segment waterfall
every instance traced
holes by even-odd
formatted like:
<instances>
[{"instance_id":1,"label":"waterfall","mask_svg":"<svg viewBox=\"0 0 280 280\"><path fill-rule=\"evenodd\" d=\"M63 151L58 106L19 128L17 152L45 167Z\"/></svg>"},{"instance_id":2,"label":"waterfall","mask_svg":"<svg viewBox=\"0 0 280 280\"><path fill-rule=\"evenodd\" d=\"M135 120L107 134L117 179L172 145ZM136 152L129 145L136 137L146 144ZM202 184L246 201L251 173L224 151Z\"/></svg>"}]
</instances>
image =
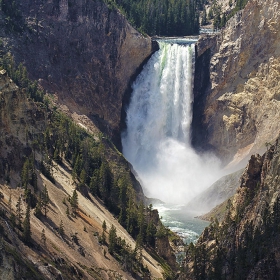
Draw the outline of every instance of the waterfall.
<instances>
[{"instance_id":1,"label":"waterfall","mask_svg":"<svg viewBox=\"0 0 280 280\"><path fill-rule=\"evenodd\" d=\"M142 184L146 196L161 199L166 202L185 203L204 188L211 185L217 177L217 166L216 159L208 155L200 156L190 146L193 95L193 77L195 44L182 44L159 41L160 49L150 59L134 83L131 101L127 110L127 129L122 135L123 154L133 166Z\"/></svg>"}]
</instances>

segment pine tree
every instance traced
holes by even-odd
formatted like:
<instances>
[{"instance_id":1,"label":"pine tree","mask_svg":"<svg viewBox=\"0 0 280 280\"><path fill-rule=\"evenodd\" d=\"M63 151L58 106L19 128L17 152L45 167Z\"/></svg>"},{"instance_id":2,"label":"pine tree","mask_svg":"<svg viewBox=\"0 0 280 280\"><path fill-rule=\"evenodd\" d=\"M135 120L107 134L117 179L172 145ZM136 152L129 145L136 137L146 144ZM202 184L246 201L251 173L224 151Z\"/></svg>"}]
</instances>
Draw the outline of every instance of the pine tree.
<instances>
[{"instance_id":1,"label":"pine tree","mask_svg":"<svg viewBox=\"0 0 280 280\"><path fill-rule=\"evenodd\" d=\"M120 212L118 220L122 225L124 225L126 220L127 216L126 210L128 197L127 196L127 180L124 178L122 178L119 183L120 184L119 191L119 196Z\"/></svg>"},{"instance_id":2,"label":"pine tree","mask_svg":"<svg viewBox=\"0 0 280 280\"><path fill-rule=\"evenodd\" d=\"M223 17L222 15L220 26L221 28L225 26L226 22L226 18L225 13L223 13Z\"/></svg>"},{"instance_id":3,"label":"pine tree","mask_svg":"<svg viewBox=\"0 0 280 280\"><path fill-rule=\"evenodd\" d=\"M35 191L37 191L38 187L37 182L37 176L35 172L35 170L34 170L31 175L31 185L33 186Z\"/></svg>"},{"instance_id":4,"label":"pine tree","mask_svg":"<svg viewBox=\"0 0 280 280\"><path fill-rule=\"evenodd\" d=\"M45 184L43 191L41 195L41 203L45 218L47 216L48 208L48 204L50 203L50 199L48 193L48 191L46 186Z\"/></svg>"},{"instance_id":5,"label":"pine tree","mask_svg":"<svg viewBox=\"0 0 280 280\"><path fill-rule=\"evenodd\" d=\"M80 153L76 158L73 170L72 171L72 175L74 181L79 175L81 171L82 165L82 159Z\"/></svg>"},{"instance_id":6,"label":"pine tree","mask_svg":"<svg viewBox=\"0 0 280 280\"><path fill-rule=\"evenodd\" d=\"M54 152L54 154L53 158L55 162L60 163L61 161L61 159L59 155L59 150L57 147Z\"/></svg>"},{"instance_id":7,"label":"pine tree","mask_svg":"<svg viewBox=\"0 0 280 280\"><path fill-rule=\"evenodd\" d=\"M107 229L107 225L105 219L102 224L102 230L103 228L102 233L100 240L98 241L102 244L105 244L106 242L106 238L105 233Z\"/></svg>"},{"instance_id":8,"label":"pine tree","mask_svg":"<svg viewBox=\"0 0 280 280\"><path fill-rule=\"evenodd\" d=\"M84 186L86 183L86 179L87 175L85 169L82 169L80 176L81 185Z\"/></svg>"},{"instance_id":9,"label":"pine tree","mask_svg":"<svg viewBox=\"0 0 280 280\"><path fill-rule=\"evenodd\" d=\"M99 241L101 244L106 244L106 238L105 233L103 230L102 233L101 237Z\"/></svg>"},{"instance_id":10,"label":"pine tree","mask_svg":"<svg viewBox=\"0 0 280 280\"><path fill-rule=\"evenodd\" d=\"M117 242L117 238L116 229L114 225L112 225L109 231L109 242L108 249L111 254L114 253Z\"/></svg>"},{"instance_id":11,"label":"pine tree","mask_svg":"<svg viewBox=\"0 0 280 280\"><path fill-rule=\"evenodd\" d=\"M24 163L22 170L21 175L22 186L26 189L29 182L29 171L30 165L29 158L27 158Z\"/></svg>"},{"instance_id":12,"label":"pine tree","mask_svg":"<svg viewBox=\"0 0 280 280\"><path fill-rule=\"evenodd\" d=\"M16 224L16 217L14 213L11 213L10 219L12 227L15 228Z\"/></svg>"},{"instance_id":13,"label":"pine tree","mask_svg":"<svg viewBox=\"0 0 280 280\"><path fill-rule=\"evenodd\" d=\"M135 213L135 206L133 201L132 194L130 194L129 197L126 210L127 215L126 218L126 228L131 235L135 237L136 230L135 225L137 222L137 213Z\"/></svg>"},{"instance_id":14,"label":"pine tree","mask_svg":"<svg viewBox=\"0 0 280 280\"><path fill-rule=\"evenodd\" d=\"M142 261L143 253L142 255L143 245L143 238L140 233L139 233L136 240L136 244L135 246L134 253L136 257L137 261L141 263Z\"/></svg>"},{"instance_id":15,"label":"pine tree","mask_svg":"<svg viewBox=\"0 0 280 280\"><path fill-rule=\"evenodd\" d=\"M97 196L101 195L99 193L99 188L98 184L99 178L99 170L97 169L95 169L93 174L91 178L89 187L92 194L95 195L99 195Z\"/></svg>"},{"instance_id":16,"label":"pine tree","mask_svg":"<svg viewBox=\"0 0 280 280\"><path fill-rule=\"evenodd\" d=\"M16 215L18 226L21 230L22 222L23 213L22 206L22 200L20 195L16 205Z\"/></svg>"},{"instance_id":17,"label":"pine tree","mask_svg":"<svg viewBox=\"0 0 280 280\"><path fill-rule=\"evenodd\" d=\"M101 197L105 203L106 203L108 199L111 186L111 179L109 167L107 162L102 162L100 169L99 175L100 193Z\"/></svg>"},{"instance_id":18,"label":"pine tree","mask_svg":"<svg viewBox=\"0 0 280 280\"><path fill-rule=\"evenodd\" d=\"M42 214L42 200L41 195L38 200L35 208L34 215L38 218L40 218Z\"/></svg>"},{"instance_id":19,"label":"pine tree","mask_svg":"<svg viewBox=\"0 0 280 280\"><path fill-rule=\"evenodd\" d=\"M72 211L75 217L78 207L78 195L76 189L73 191L72 197L70 199L70 204L72 208Z\"/></svg>"},{"instance_id":20,"label":"pine tree","mask_svg":"<svg viewBox=\"0 0 280 280\"><path fill-rule=\"evenodd\" d=\"M23 239L26 244L29 244L31 241L31 234L30 217L30 207L29 202L27 205L25 218L23 222Z\"/></svg>"},{"instance_id":21,"label":"pine tree","mask_svg":"<svg viewBox=\"0 0 280 280\"><path fill-rule=\"evenodd\" d=\"M106 222L104 219L102 226L103 231L106 232L107 227Z\"/></svg>"},{"instance_id":22,"label":"pine tree","mask_svg":"<svg viewBox=\"0 0 280 280\"><path fill-rule=\"evenodd\" d=\"M213 22L214 28L215 30L219 29L221 25L221 21L220 10L217 10L217 12L214 18L214 24Z\"/></svg>"},{"instance_id":23,"label":"pine tree","mask_svg":"<svg viewBox=\"0 0 280 280\"><path fill-rule=\"evenodd\" d=\"M143 242L145 230L145 226L144 211L144 206L143 202L141 202L138 209L138 213L137 222L139 229L139 238L141 238L141 242Z\"/></svg>"}]
</instances>

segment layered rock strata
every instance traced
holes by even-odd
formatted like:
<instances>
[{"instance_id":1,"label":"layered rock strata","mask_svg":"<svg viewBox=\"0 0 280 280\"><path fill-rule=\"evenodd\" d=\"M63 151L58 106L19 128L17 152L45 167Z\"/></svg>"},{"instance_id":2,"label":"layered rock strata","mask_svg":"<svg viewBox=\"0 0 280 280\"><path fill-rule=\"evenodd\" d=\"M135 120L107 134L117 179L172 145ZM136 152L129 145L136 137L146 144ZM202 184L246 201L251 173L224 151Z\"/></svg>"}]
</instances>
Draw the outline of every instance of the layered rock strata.
<instances>
[{"instance_id":1,"label":"layered rock strata","mask_svg":"<svg viewBox=\"0 0 280 280\"><path fill-rule=\"evenodd\" d=\"M235 165L254 152L264 149L266 142L272 142L276 137L280 129L279 119L280 115L280 101L279 97L280 87L279 79L280 75L280 1L272 0L267 1L261 0L250 0L243 11L238 12L216 36L205 36L200 39L197 46L198 62L196 67L193 134L193 145L199 149L211 149L226 162Z\"/></svg>"}]
</instances>

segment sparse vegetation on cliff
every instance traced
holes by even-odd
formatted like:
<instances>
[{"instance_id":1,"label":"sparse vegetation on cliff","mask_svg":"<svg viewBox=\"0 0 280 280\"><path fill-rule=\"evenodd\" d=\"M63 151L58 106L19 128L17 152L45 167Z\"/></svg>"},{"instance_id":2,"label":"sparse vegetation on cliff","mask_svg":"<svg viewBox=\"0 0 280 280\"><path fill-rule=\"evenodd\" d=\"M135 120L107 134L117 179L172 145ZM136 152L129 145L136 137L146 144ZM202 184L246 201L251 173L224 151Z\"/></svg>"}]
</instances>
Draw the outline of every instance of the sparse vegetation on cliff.
<instances>
[{"instance_id":1,"label":"sparse vegetation on cliff","mask_svg":"<svg viewBox=\"0 0 280 280\"><path fill-rule=\"evenodd\" d=\"M13 65L13 59L5 57L3 65L17 80L18 88L13 85L15 89L13 98L18 98L18 91L21 91L21 98L28 108L38 108L35 116L40 116L38 121L31 113L32 121L23 121L18 129L18 136L14 136L21 144L21 148L11 145L12 151L10 155L17 164L7 163L0 149L0 156L1 169L0 180L6 179L7 186L16 187L20 192L20 186L24 191L24 202L20 194L14 214L12 207L9 222L12 228L17 227L19 236L29 247L37 246L32 231L31 220L37 217L44 225L52 220L51 210L54 206L54 201L50 199L48 184L42 184L42 174L53 184L58 184L54 169L67 167L66 172L72 172L72 184L76 186L68 200L60 200L61 204L67 207L68 211L66 215L70 221L81 217L78 195L78 191L84 196L90 198L90 193L108 208L137 241L135 250L125 240L110 231L108 240L103 230L103 245L108 246L109 253L133 274L150 275L149 271L143 264L142 251L146 246L155 253L155 236L160 222L152 224L151 208L145 208L142 202L143 196L138 183L130 172L127 162L108 139L103 135L93 135L77 125L68 117L56 109L50 101L40 102L47 99L46 97L37 99L37 95L29 95L29 85L33 83L27 78L26 70L21 64L18 68ZM64 242L68 242L69 234L65 229L63 216L57 226L57 233ZM2 131L14 131L17 121L10 122L5 120L11 116L1 117ZM84 249L80 246L79 238L76 233L71 233L70 237L77 247L80 254L85 257ZM48 238L41 233L40 239L44 244ZM8 110L6 100L2 105L2 110ZM7 74L2 71L1 78L8 80ZM71 206L73 215L69 216L69 206ZM26 153L20 153L20 149L26 150ZM1 142L6 134L2 134ZM4 97L9 99L9 93ZM11 173L13 186L11 184Z\"/></svg>"},{"instance_id":2,"label":"sparse vegetation on cliff","mask_svg":"<svg viewBox=\"0 0 280 280\"><path fill-rule=\"evenodd\" d=\"M258 155L252 156L241 178L240 187L232 200L228 202L227 212L221 223L215 218L209 227L205 229L202 235L195 246L192 244L188 246L185 273L195 279L251 279L252 275L258 279L278 279L280 274L279 267L279 257L278 257L280 233L279 229L280 217L280 196L278 172L280 163L279 158L279 143L280 137L276 141L262 157Z\"/></svg>"},{"instance_id":3,"label":"sparse vegetation on cliff","mask_svg":"<svg viewBox=\"0 0 280 280\"><path fill-rule=\"evenodd\" d=\"M217 30L223 28L228 20L233 17L236 13L244 8L248 1L249 0L238 0L232 1L230 0L227 4L225 1L221 2L221 1L214 0L210 5L210 7L208 11L208 15L206 15L206 10L203 11L202 16L201 24L204 25L210 22L213 22L213 28ZM225 7L222 6L224 5Z\"/></svg>"}]
</instances>

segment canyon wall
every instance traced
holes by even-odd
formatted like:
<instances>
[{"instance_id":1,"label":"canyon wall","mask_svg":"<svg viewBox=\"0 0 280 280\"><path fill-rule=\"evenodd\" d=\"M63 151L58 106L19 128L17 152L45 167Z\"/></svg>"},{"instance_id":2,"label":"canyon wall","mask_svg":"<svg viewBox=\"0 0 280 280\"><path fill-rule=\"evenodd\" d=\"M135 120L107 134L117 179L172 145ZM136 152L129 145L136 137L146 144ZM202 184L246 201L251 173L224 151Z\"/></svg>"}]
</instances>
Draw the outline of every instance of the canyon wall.
<instances>
[{"instance_id":1,"label":"canyon wall","mask_svg":"<svg viewBox=\"0 0 280 280\"><path fill-rule=\"evenodd\" d=\"M128 102L129 97L127 93L131 79L139 69L146 59L151 55L154 47L149 37L145 37L135 30L115 8L110 8L102 1L81 0L77 1L69 0L27 1L15 0L14 11L10 11L7 7L1 11L0 20L2 42L5 48L14 56L16 63L22 62L27 68L30 78L39 80L41 85L51 93L57 95L59 102L67 106L71 111L88 116L99 128L117 141L119 135L122 104ZM12 21L6 21L9 15ZM11 4L4 2L8 8Z\"/></svg>"},{"instance_id":2,"label":"canyon wall","mask_svg":"<svg viewBox=\"0 0 280 280\"><path fill-rule=\"evenodd\" d=\"M56 133L62 127L66 128L70 126L67 121L59 126L56 121L66 118L55 109L31 98L27 90L19 87L12 81L5 70L0 70L0 237L0 264L0 279L19 279L21 276L26 279L146 279L155 278L162 279L162 268L158 265L158 261L152 258L143 247L142 251L144 264L148 269L145 273L151 276L147 278L136 275L141 272L128 272L129 268L126 260L124 265L108 252L107 242L100 242L103 221L107 222L106 240L108 240L110 225L115 226L118 235L129 248L135 248L136 244L132 237L118 221L117 211L113 204L104 202L96 195L92 195L92 184L80 184L76 174L73 177L74 163L61 156L57 163L52 161L54 150L53 145L46 143L51 139L63 139L63 147L69 146L67 141L77 142L82 138L85 144L86 156L90 157L94 149L101 167L107 165L105 183L112 191L112 199L117 200L121 197L125 208L129 197L130 205L136 206L138 202L144 200L144 196L141 186L132 173L129 164L122 155L106 137L99 137L95 134L89 135L77 125L72 124L70 131L80 131L79 136L73 137L62 132L58 137ZM23 243L24 222L27 215L28 192L32 198L29 223L31 232L31 241ZM44 187L47 188L50 204L47 208L44 217L35 210ZM74 218L67 198L73 194L73 190L77 190L78 196L78 206L77 213ZM171 264L175 264L175 257L169 243L158 253L168 257ZM153 210L153 223L155 231L162 226L157 211ZM85 172L85 177L97 175L100 183L99 166L95 165L94 170ZM15 216L21 210L23 228L19 226L20 222ZM62 223L64 230L63 236L58 230ZM41 240L43 228L45 232L45 243ZM78 236L75 243L72 238L74 232ZM111 197L108 191L106 199ZM19 207L19 196L22 200ZM111 210L115 215L111 214L107 208ZM84 148L78 147L78 152ZM154 232L153 238L157 239ZM139 213L135 212L136 218Z\"/></svg>"},{"instance_id":3,"label":"canyon wall","mask_svg":"<svg viewBox=\"0 0 280 280\"><path fill-rule=\"evenodd\" d=\"M251 154L265 149L265 145L275 139L280 129L279 119L280 115L280 101L279 97L280 87L279 79L280 75L280 2L275 0L250 0L243 11L238 12L233 18L228 21L226 27L215 35L203 35L197 43L197 61L195 79L194 119L193 124L193 145L198 149L214 151L225 162L235 166Z\"/></svg>"},{"instance_id":4,"label":"canyon wall","mask_svg":"<svg viewBox=\"0 0 280 280\"><path fill-rule=\"evenodd\" d=\"M189 245L185 267L185 273L181 279L279 279L280 271L279 241L280 235L279 223L280 219L279 168L280 161L279 152L279 142L280 140L279 135L275 142L263 156L257 155L252 155L246 168L241 178L240 184L238 189L232 200L228 202L226 207L223 221L220 224L217 220L212 222L209 227L204 230L195 247Z\"/></svg>"}]
</instances>

